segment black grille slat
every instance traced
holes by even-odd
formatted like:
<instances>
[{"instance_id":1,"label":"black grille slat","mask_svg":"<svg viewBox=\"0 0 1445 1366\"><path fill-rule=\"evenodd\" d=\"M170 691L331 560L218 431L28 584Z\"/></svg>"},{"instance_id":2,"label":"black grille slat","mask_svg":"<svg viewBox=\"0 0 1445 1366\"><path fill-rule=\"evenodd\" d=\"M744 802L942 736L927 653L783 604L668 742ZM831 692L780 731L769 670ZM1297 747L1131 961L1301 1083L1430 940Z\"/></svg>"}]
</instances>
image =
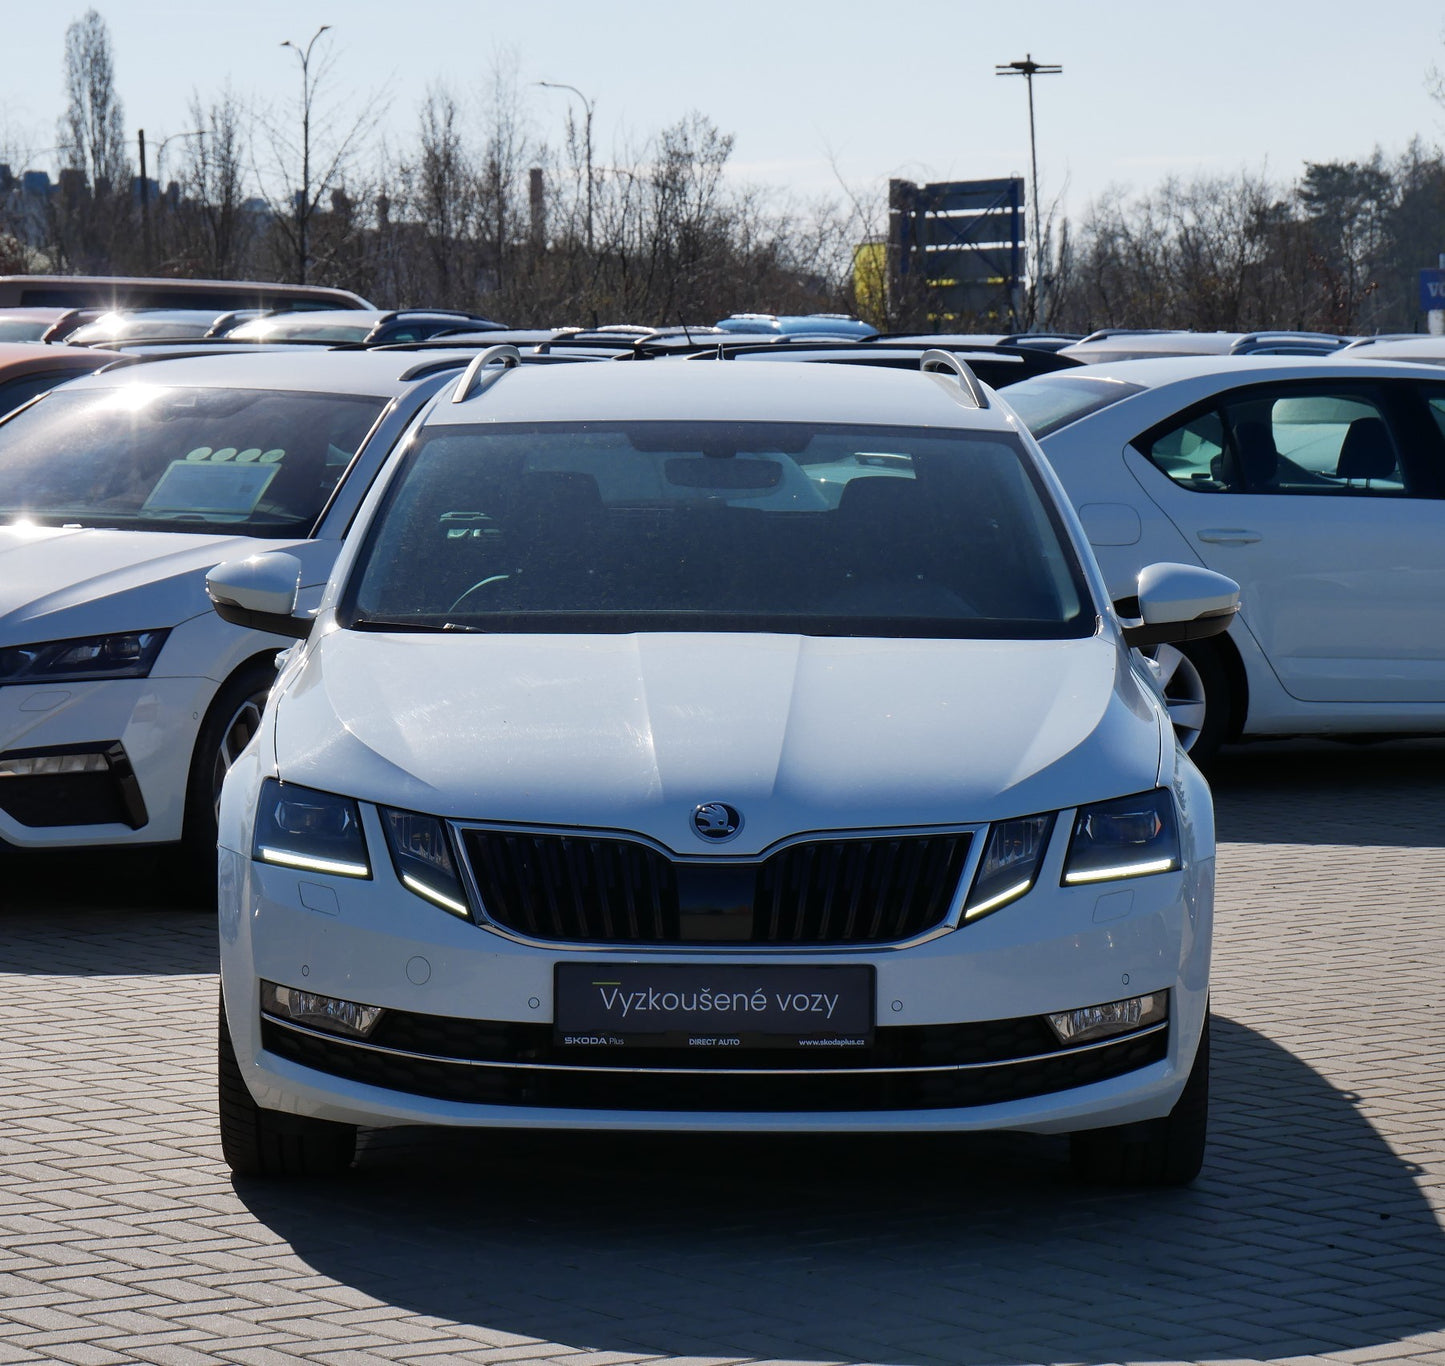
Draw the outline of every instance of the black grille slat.
<instances>
[{"instance_id":1,"label":"black grille slat","mask_svg":"<svg viewBox=\"0 0 1445 1366\"><path fill-rule=\"evenodd\" d=\"M842 934L845 943L853 938L860 908L866 891L865 875L868 867L868 848L860 843L849 848L844 858L846 880L851 887L847 915Z\"/></svg>"},{"instance_id":2,"label":"black grille slat","mask_svg":"<svg viewBox=\"0 0 1445 1366\"><path fill-rule=\"evenodd\" d=\"M707 943L691 925L709 919L691 913L708 888L698 880L726 865L751 884L751 917L746 937L715 941L759 945L822 945L886 943L910 938L942 923L954 898L971 843L967 833L800 840L757 863L741 860L676 860L634 839L470 828L463 839L487 918L532 938L563 942L662 944Z\"/></svg>"},{"instance_id":3,"label":"black grille slat","mask_svg":"<svg viewBox=\"0 0 1445 1366\"><path fill-rule=\"evenodd\" d=\"M891 885L898 854L897 841L885 841L882 850L882 866L877 875L877 881L884 887ZM874 906L867 938L871 940L879 940L885 906L885 899L880 888L872 897Z\"/></svg>"}]
</instances>

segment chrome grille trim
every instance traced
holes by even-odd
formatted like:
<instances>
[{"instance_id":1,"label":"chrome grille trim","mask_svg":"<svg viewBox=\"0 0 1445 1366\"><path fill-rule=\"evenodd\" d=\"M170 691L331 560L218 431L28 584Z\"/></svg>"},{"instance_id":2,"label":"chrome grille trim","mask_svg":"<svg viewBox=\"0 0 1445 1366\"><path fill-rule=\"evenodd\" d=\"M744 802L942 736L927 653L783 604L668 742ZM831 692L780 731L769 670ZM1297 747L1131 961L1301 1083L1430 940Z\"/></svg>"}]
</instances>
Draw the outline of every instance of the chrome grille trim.
<instances>
[{"instance_id":1,"label":"chrome grille trim","mask_svg":"<svg viewBox=\"0 0 1445 1366\"><path fill-rule=\"evenodd\" d=\"M468 1067L530 1071L698 1076L848 1076L881 1075L901 1076L934 1073L952 1073L1006 1067L1080 1055L1122 1043L1140 1040L1169 1028L1168 1019L1147 1027L1073 1047L1062 1047L1056 1051L973 1063L928 1064L914 1067L891 1067L775 1068L771 1069L710 1067L680 1068L568 1064L477 1059L402 1050L315 1029L263 1011L260 1018L284 1029L331 1043L400 1058Z\"/></svg>"}]
</instances>

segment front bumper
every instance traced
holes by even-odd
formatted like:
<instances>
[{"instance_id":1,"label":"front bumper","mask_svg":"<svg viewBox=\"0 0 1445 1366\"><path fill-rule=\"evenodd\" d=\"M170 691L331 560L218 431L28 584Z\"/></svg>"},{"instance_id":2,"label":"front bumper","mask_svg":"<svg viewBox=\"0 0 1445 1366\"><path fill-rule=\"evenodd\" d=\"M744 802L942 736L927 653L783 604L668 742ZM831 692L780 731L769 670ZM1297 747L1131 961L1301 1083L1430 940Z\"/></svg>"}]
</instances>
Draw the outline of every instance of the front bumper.
<instances>
[{"instance_id":1,"label":"front bumper","mask_svg":"<svg viewBox=\"0 0 1445 1366\"><path fill-rule=\"evenodd\" d=\"M643 1054L580 1056L552 1045L553 969L558 961L758 963L759 956L736 950L594 949L520 943L451 916L408 892L382 867L371 880L333 878L260 864L230 849L220 851L221 974L232 1038L248 1087L265 1108L357 1124L649 1130L894 1131L1006 1129L1061 1132L1159 1117L1172 1109L1189 1071L1206 1017L1214 859L1186 860L1185 871L1084 888L1058 886L1064 841L1057 841L1032 892L990 917L918 944L767 954L768 964L868 963L876 973L878 1035L867 1056L793 1052L766 1059L688 1052L676 1060ZM1091 1046L1062 1049L1048 1037L1041 1015L1156 990L1170 992L1169 1024ZM364 1046L261 1015L260 979L383 1007L389 1014Z\"/></svg>"},{"instance_id":2,"label":"front bumper","mask_svg":"<svg viewBox=\"0 0 1445 1366\"><path fill-rule=\"evenodd\" d=\"M0 782L13 785L16 796L0 807L0 844L29 849L170 842L181 838L189 766L200 724L217 684L212 679L187 677L154 678L0 687L0 754L58 754L85 748L118 746L123 759L123 777L105 781L104 801L87 791L81 795L88 808L74 805L75 785L41 778L0 778Z\"/></svg>"}]
</instances>

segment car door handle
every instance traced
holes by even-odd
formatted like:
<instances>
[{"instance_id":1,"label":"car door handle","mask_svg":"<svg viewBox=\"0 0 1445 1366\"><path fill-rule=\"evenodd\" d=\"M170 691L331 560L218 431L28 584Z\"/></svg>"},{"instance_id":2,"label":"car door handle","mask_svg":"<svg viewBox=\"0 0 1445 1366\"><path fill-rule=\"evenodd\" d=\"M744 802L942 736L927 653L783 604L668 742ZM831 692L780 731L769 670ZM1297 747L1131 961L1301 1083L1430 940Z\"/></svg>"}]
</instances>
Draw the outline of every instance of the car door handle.
<instances>
[{"instance_id":1,"label":"car door handle","mask_svg":"<svg viewBox=\"0 0 1445 1366\"><path fill-rule=\"evenodd\" d=\"M1261 533L1249 529L1231 528L1201 530L1197 532L1197 539L1206 543L1226 545L1240 545L1256 543L1262 539Z\"/></svg>"}]
</instances>

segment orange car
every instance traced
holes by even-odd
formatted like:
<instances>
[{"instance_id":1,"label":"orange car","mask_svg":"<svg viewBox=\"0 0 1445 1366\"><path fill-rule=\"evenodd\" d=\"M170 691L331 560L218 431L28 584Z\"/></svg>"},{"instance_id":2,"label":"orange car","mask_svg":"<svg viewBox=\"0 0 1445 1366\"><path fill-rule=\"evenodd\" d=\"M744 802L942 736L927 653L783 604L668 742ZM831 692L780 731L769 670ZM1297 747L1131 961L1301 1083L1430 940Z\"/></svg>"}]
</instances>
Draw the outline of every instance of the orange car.
<instances>
[{"instance_id":1,"label":"orange car","mask_svg":"<svg viewBox=\"0 0 1445 1366\"><path fill-rule=\"evenodd\" d=\"M122 358L118 353L85 347L20 342L0 344L0 418L36 395Z\"/></svg>"}]
</instances>

